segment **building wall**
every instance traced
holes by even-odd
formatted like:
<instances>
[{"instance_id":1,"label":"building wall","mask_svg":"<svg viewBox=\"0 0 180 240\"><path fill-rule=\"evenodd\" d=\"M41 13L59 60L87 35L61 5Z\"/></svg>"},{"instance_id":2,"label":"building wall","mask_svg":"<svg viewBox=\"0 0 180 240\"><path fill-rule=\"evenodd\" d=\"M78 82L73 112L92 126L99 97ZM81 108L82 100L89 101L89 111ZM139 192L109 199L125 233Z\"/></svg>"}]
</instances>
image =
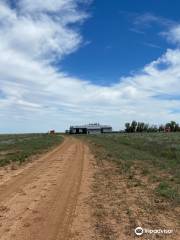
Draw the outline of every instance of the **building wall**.
<instances>
[{"instance_id":1,"label":"building wall","mask_svg":"<svg viewBox=\"0 0 180 240\"><path fill-rule=\"evenodd\" d=\"M96 127L92 128L92 127L90 128L86 127L82 126L84 127L70 127L70 131L69 129L70 134L97 134L104 133L108 133L112 132L112 128L110 127Z\"/></svg>"},{"instance_id":2,"label":"building wall","mask_svg":"<svg viewBox=\"0 0 180 240\"><path fill-rule=\"evenodd\" d=\"M77 133L76 132L76 129L72 128L74 129L70 129L70 133L73 134Z\"/></svg>"},{"instance_id":3,"label":"building wall","mask_svg":"<svg viewBox=\"0 0 180 240\"><path fill-rule=\"evenodd\" d=\"M100 134L101 133L101 129L88 129L87 132L89 134Z\"/></svg>"},{"instance_id":4,"label":"building wall","mask_svg":"<svg viewBox=\"0 0 180 240\"><path fill-rule=\"evenodd\" d=\"M102 133L108 133L112 132L112 128L103 128L101 129Z\"/></svg>"},{"instance_id":5,"label":"building wall","mask_svg":"<svg viewBox=\"0 0 180 240\"><path fill-rule=\"evenodd\" d=\"M83 128L70 128L70 134L87 134L87 129Z\"/></svg>"}]
</instances>

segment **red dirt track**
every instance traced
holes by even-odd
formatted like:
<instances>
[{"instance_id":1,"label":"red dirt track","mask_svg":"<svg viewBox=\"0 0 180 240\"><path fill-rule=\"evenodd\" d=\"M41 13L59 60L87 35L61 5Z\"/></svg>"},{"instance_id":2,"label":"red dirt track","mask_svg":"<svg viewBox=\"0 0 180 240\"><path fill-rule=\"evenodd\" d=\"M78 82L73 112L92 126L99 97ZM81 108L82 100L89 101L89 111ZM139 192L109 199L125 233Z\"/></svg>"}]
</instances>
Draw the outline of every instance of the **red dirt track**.
<instances>
[{"instance_id":1,"label":"red dirt track","mask_svg":"<svg viewBox=\"0 0 180 240\"><path fill-rule=\"evenodd\" d=\"M62 144L50 152L29 164L19 171L17 170L15 174L2 181L0 185L0 240L65 240L71 238L70 230L73 220L75 212L84 171L84 166L87 166L89 160L87 156L86 157L88 149L82 142L72 138L66 138Z\"/></svg>"}]
</instances>

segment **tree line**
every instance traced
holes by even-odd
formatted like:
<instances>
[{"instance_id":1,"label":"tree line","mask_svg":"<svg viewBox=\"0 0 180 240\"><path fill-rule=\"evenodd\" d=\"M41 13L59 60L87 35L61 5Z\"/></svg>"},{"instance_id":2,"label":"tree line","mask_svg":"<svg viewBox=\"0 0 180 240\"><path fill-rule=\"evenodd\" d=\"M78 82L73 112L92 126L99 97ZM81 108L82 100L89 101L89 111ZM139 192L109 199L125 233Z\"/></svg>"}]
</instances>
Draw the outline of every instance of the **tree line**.
<instances>
[{"instance_id":1,"label":"tree line","mask_svg":"<svg viewBox=\"0 0 180 240\"><path fill-rule=\"evenodd\" d=\"M134 120L130 123L129 122L125 123L125 132L157 132L175 132L180 131L180 127L179 124L174 121L169 122L164 125L162 124L158 126L156 125L151 125L147 123L142 122L138 122Z\"/></svg>"}]
</instances>

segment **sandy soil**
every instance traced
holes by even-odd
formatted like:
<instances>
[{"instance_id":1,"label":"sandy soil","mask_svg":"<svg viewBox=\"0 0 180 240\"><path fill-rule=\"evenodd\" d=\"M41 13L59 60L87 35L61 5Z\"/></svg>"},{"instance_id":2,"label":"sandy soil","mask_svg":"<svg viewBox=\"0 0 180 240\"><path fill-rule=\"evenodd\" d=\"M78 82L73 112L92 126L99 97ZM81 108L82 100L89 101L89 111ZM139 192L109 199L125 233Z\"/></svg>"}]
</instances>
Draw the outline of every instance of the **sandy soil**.
<instances>
[{"instance_id":1,"label":"sandy soil","mask_svg":"<svg viewBox=\"0 0 180 240\"><path fill-rule=\"evenodd\" d=\"M51 151L39 157L37 157L27 164L18 168L10 166L0 169L0 240L130 240L137 239L150 240L158 239L175 240L179 239L179 209L175 205L173 211L165 201L157 201L157 200L146 185L146 179L138 178L138 173L134 173L133 178L120 174L119 169L115 164L107 161L100 162L95 159L86 144L74 138L68 137L63 143ZM170 236L144 235L140 238L134 235L134 227L141 226L150 229L162 228L167 229L173 229L175 232Z\"/></svg>"},{"instance_id":2,"label":"sandy soil","mask_svg":"<svg viewBox=\"0 0 180 240\"><path fill-rule=\"evenodd\" d=\"M87 233L91 235L91 228L88 222L89 215L89 211L85 204L86 196L90 190L89 181L91 177L90 160L90 154L88 148L81 142L72 138L67 138L62 144L50 152L42 156L38 159L17 170L3 169L0 170L0 240L55 240L78 239L86 239ZM83 217L79 217L82 213Z\"/></svg>"},{"instance_id":3,"label":"sandy soil","mask_svg":"<svg viewBox=\"0 0 180 240\"><path fill-rule=\"evenodd\" d=\"M178 206L170 207L168 202L165 200L157 198L151 190L144 183L144 179L136 179L137 175L134 174L132 179L128 176L120 173L119 168L113 162L103 161L101 165L99 162L95 172L93 186L93 194L91 203L95 218L94 220L95 224L95 231L96 239L101 240L132 240L136 239L145 240L154 240L158 239L169 240L180 240L179 216L180 210ZM171 229L173 230L172 234L144 234L139 237L135 235L134 231L137 226L147 229Z\"/></svg>"}]
</instances>

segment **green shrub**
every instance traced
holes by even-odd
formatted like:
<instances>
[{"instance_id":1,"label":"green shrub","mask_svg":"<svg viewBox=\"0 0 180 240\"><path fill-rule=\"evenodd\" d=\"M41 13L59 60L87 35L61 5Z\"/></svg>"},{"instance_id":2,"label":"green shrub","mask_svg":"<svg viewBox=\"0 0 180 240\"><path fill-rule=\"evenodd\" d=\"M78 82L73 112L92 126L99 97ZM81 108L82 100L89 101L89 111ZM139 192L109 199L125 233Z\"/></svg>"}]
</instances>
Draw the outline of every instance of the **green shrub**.
<instances>
[{"instance_id":1,"label":"green shrub","mask_svg":"<svg viewBox=\"0 0 180 240\"><path fill-rule=\"evenodd\" d=\"M160 183L159 183L158 187L155 189L156 193L162 196L171 200L175 200L179 199L179 195L177 190L172 187L166 182L162 182Z\"/></svg>"}]
</instances>

